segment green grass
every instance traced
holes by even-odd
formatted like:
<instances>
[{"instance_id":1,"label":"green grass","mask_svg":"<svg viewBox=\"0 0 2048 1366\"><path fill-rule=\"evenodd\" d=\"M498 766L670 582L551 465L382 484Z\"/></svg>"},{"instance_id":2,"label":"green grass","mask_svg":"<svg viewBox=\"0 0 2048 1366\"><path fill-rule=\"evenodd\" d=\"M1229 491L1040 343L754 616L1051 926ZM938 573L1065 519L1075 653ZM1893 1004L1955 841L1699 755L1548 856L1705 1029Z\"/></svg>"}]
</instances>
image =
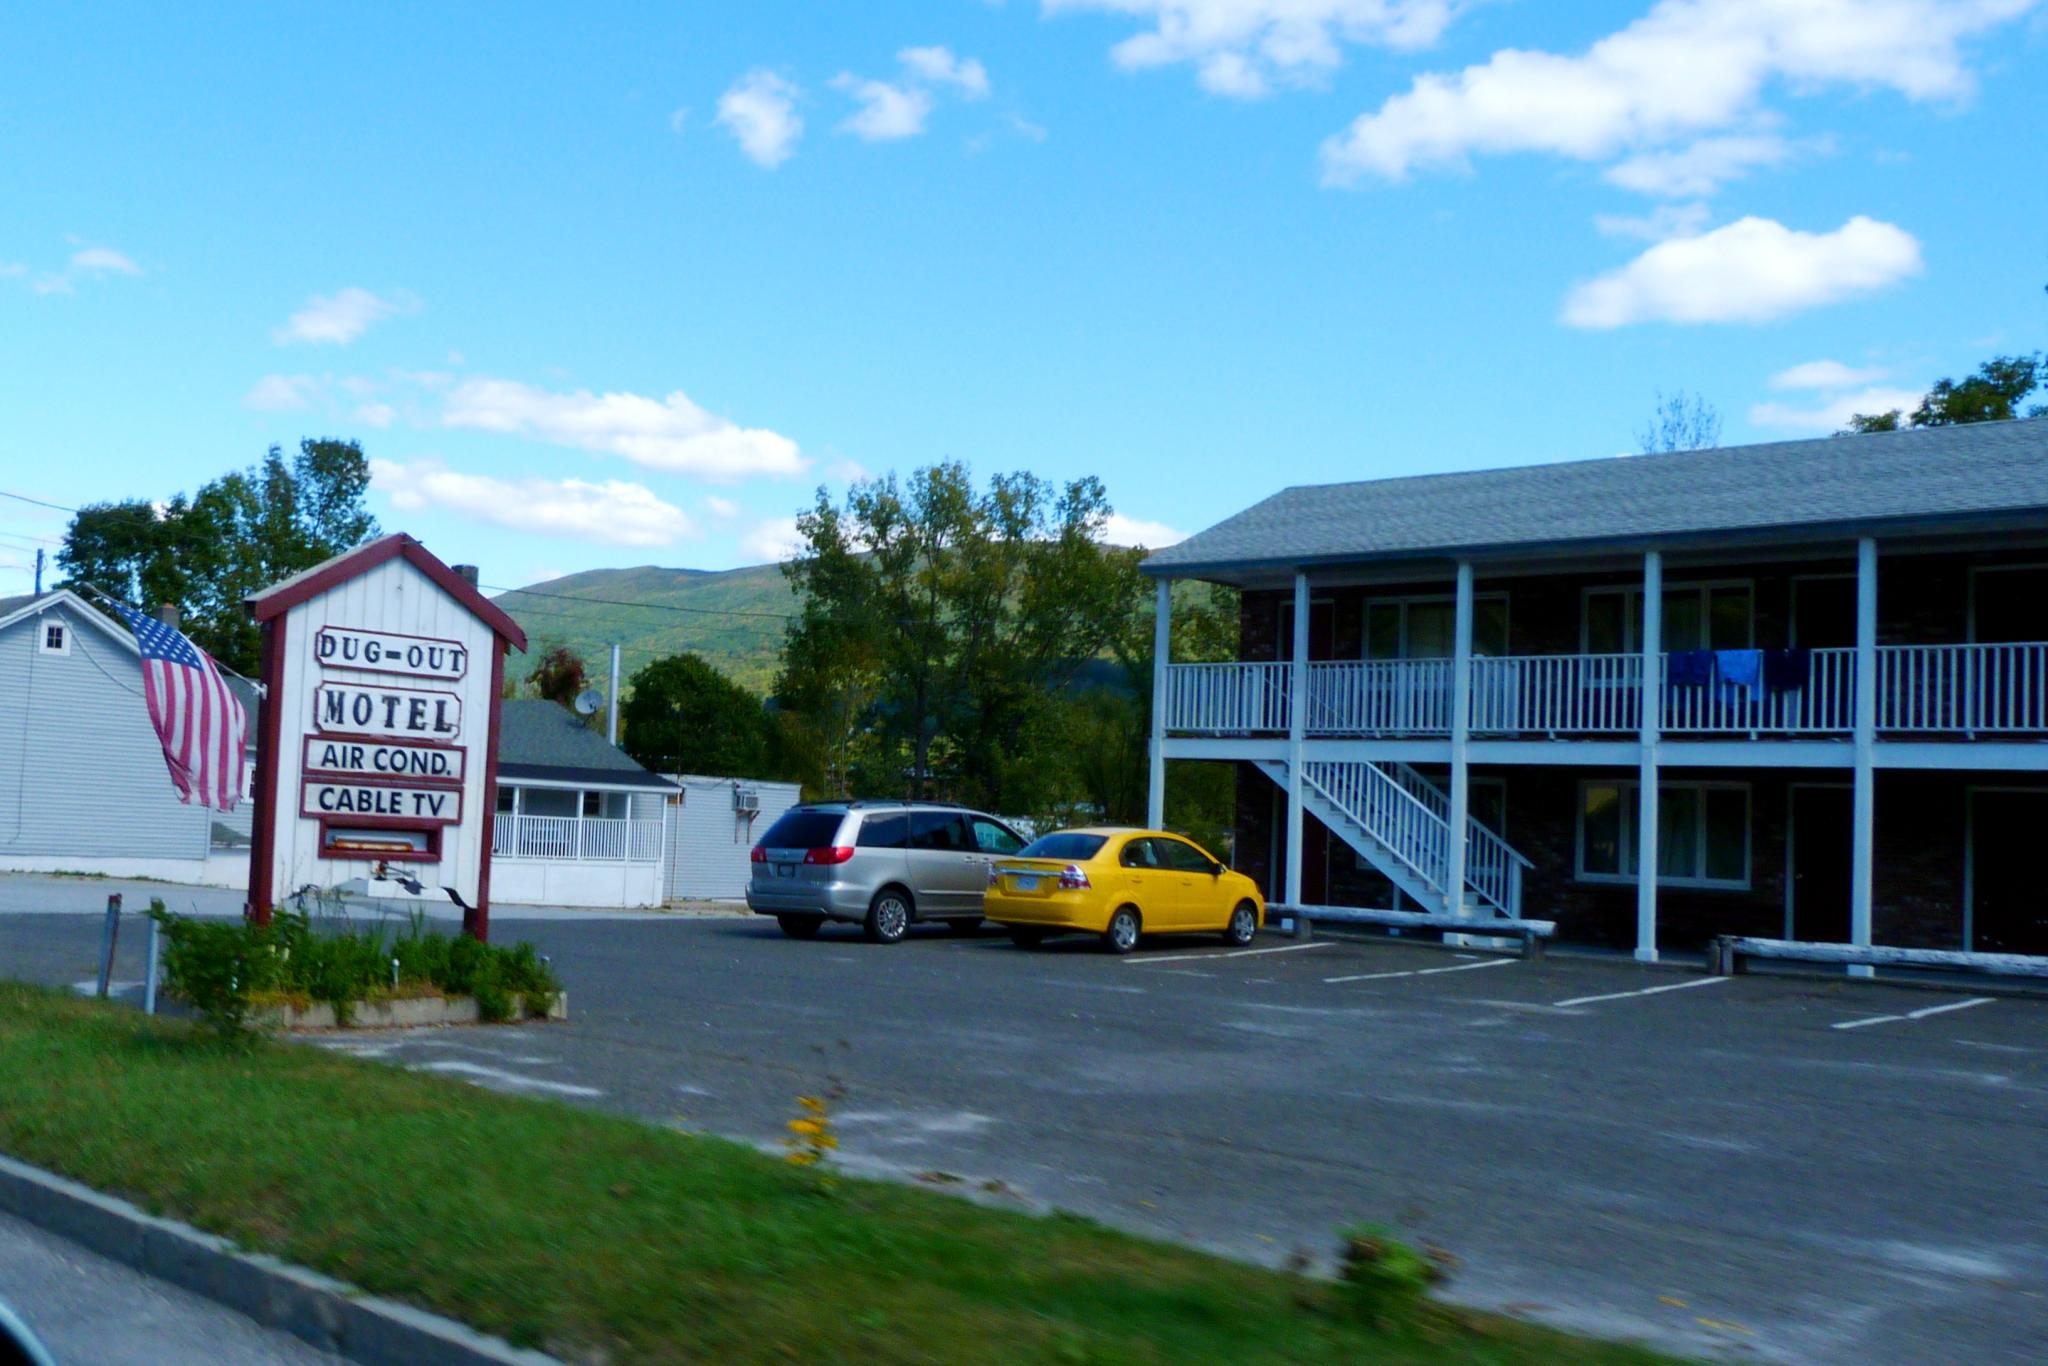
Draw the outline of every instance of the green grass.
<instances>
[{"instance_id":1,"label":"green grass","mask_svg":"<svg viewBox=\"0 0 2048 1366\"><path fill-rule=\"evenodd\" d=\"M0 1150L222 1235L577 1361L861 1361L1651 1363L1654 1355L1469 1313L1433 1309L1422 1322L1389 1334L1348 1315L1335 1287L1117 1233L1087 1221L1000 1211L913 1187L846 1179L831 1182L746 1147L543 1101L512 1098L299 1045L226 1045L186 1024L0 981Z\"/></svg>"}]
</instances>

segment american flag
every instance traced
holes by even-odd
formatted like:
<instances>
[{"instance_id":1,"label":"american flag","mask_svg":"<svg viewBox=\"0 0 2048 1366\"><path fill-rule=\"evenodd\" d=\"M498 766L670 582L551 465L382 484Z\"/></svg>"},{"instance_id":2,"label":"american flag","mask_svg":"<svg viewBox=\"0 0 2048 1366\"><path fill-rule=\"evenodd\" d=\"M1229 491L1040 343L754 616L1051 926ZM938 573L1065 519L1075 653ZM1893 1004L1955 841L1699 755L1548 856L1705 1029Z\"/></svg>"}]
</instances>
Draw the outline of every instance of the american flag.
<instances>
[{"instance_id":1,"label":"american flag","mask_svg":"<svg viewBox=\"0 0 2048 1366\"><path fill-rule=\"evenodd\" d=\"M182 800L226 812L234 809L242 794L246 760L246 715L240 701L227 686L214 660L176 629L118 603L113 605L135 633L141 656L145 697L150 718L161 744L170 774Z\"/></svg>"}]
</instances>

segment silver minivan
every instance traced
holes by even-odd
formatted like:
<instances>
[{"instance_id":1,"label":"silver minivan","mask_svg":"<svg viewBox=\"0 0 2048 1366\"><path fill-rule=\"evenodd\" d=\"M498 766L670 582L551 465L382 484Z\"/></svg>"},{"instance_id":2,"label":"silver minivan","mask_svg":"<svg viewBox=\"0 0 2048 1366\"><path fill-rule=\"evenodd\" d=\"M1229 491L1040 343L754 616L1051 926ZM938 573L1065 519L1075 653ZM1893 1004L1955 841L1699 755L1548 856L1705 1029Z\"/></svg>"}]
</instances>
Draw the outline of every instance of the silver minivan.
<instances>
[{"instance_id":1,"label":"silver minivan","mask_svg":"<svg viewBox=\"0 0 2048 1366\"><path fill-rule=\"evenodd\" d=\"M1014 828L994 817L951 804L897 801L850 801L800 805L783 814L755 844L746 901L754 912L774 916L785 933L796 938L812 938L828 919L861 924L870 941L896 943L912 922L943 922L964 933L980 923L991 864L996 858L1016 853L1027 842Z\"/></svg>"}]
</instances>

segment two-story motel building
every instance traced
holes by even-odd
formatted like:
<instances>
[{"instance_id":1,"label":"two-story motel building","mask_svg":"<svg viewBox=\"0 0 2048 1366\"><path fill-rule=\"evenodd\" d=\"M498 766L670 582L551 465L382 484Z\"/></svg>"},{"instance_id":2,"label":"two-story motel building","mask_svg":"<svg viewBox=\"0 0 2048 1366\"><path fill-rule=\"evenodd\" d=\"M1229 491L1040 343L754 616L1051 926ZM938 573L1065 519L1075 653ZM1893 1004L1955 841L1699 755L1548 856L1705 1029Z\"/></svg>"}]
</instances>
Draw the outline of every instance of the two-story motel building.
<instances>
[{"instance_id":1,"label":"two-story motel building","mask_svg":"<svg viewBox=\"0 0 2048 1366\"><path fill-rule=\"evenodd\" d=\"M1437 913L1555 917L1564 937L1631 947L1644 960L1720 933L2048 954L2048 676L2048 419L1287 489L1144 562L1158 582L1155 657L1168 659L1171 581L1203 580L1243 590L1239 659L1155 669L1150 821L1162 821L1167 759L1237 763L1237 861L1281 902L1390 907L1397 897Z\"/></svg>"}]
</instances>

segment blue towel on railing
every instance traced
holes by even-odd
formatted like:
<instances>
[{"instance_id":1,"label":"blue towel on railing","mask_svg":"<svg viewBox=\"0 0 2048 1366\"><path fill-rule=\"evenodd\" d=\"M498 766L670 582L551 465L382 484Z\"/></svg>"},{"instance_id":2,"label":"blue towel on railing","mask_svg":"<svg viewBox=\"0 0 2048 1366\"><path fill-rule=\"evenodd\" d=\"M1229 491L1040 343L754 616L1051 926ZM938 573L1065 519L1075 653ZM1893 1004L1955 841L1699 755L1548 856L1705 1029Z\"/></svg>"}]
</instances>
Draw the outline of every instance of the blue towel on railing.
<instances>
[{"instance_id":1,"label":"blue towel on railing","mask_svg":"<svg viewBox=\"0 0 2048 1366\"><path fill-rule=\"evenodd\" d=\"M1811 651L1802 647L1766 650L1763 656L1762 680L1765 691L1774 694L1802 690L1807 686L1811 669Z\"/></svg>"},{"instance_id":2,"label":"blue towel on railing","mask_svg":"<svg viewBox=\"0 0 2048 1366\"><path fill-rule=\"evenodd\" d=\"M1722 695L1736 699L1759 699L1762 691L1762 652L1754 649L1715 651L1714 656Z\"/></svg>"},{"instance_id":3,"label":"blue towel on railing","mask_svg":"<svg viewBox=\"0 0 2048 1366\"><path fill-rule=\"evenodd\" d=\"M1709 686L1713 679L1715 658L1713 652L1701 650L1669 652L1666 661L1666 685L1671 688Z\"/></svg>"}]
</instances>

